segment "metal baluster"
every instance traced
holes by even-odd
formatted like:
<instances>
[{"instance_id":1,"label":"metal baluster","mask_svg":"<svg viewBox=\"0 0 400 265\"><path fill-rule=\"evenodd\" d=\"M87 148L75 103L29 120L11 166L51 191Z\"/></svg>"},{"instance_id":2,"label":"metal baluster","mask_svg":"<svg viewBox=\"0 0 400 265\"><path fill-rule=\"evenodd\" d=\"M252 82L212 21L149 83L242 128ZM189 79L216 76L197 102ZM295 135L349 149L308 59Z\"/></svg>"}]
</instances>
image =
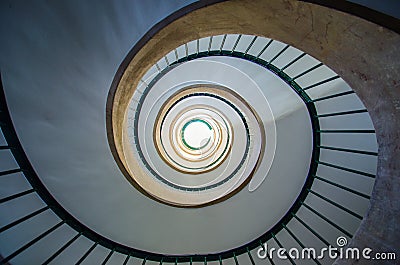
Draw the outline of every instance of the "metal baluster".
<instances>
[{"instance_id":1,"label":"metal baluster","mask_svg":"<svg viewBox=\"0 0 400 265\"><path fill-rule=\"evenodd\" d=\"M30 247L55 230L63 224L66 222L63 220L52 227L29 242L11 254L5 258L0 262L0 264L5 264L12 259Z\"/></svg>"},{"instance_id":2,"label":"metal baluster","mask_svg":"<svg viewBox=\"0 0 400 265\"><path fill-rule=\"evenodd\" d=\"M80 232L71 239L57 251L42 264L42 265L46 265L50 263L52 261L59 255L69 246L82 235L82 232Z\"/></svg>"}]
</instances>

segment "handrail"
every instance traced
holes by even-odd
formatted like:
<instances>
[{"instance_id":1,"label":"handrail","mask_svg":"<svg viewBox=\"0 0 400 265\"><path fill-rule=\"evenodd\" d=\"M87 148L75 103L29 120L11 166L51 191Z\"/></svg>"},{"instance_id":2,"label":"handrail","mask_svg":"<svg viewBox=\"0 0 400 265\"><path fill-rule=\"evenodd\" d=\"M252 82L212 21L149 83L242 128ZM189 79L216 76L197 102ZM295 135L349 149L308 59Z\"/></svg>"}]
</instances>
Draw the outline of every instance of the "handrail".
<instances>
[{"instance_id":1,"label":"handrail","mask_svg":"<svg viewBox=\"0 0 400 265\"><path fill-rule=\"evenodd\" d=\"M116 242L97 233L81 223L61 206L46 188L33 168L25 153L14 128L8 109L0 75L1 90L0 95L0 124L7 143L1 150L10 150L18 164L20 168L1 172L1 176L22 172L31 185L32 189L0 199L1 203L35 192L46 202L47 206L1 228L0 233L39 214L49 208L61 219L60 223L48 231L46 235L65 223L78 233L45 261L45 265L50 262L77 239L82 236L91 240L93 244L80 259L77 264L85 260L96 247L100 245L110 250L103 263L107 262L115 252L126 254L125 265L131 257L140 258L144 265L147 260L156 261L162 263L200 262L221 261L232 257L238 265L237 256L247 254L253 265L254 261L250 251L258 247L268 240L273 239L280 245L280 241L275 236L284 228L303 248L304 245L286 226L294 217L323 242L328 245L328 241L321 236L296 215L297 211L303 206L309 209L318 216L350 237L350 233L331 221L304 202L309 193L313 194L350 213L358 219L363 217L343 207L311 189L314 179L318 179L367 199L369 196L343 186L316 176L318 164L329 166L372 177L372 174L349 169L319 161L320 148L374 156L377 153L344 148L321 146L319 135L330 131L320 129L318 118L322 118L328 114L319 115L313 102L354 93L350 91L312 100L301 86L295 82L296 78L308 74L322 65L318 64L304 71L296 77L292 78L284 72L287 67L303 57L304 53L299 56L281 69L271 63L285 52L289 46L282 49L268 62L258 57L271 45L274 40L270 40L257 57L246 53L235 51L234 47L231 51L223 49L223 43L218 50L199 51L193 54L188 54L184 57L173 62L166 60L168 68L192 60L209 56L227 56L241 58L257 64L274 73L287 83L299 96L304 102L309 113L313 131L313 146L312 157L308 176L300 194L295 202L282 219L271 229L252 241L239 247L218 253L191 255L167 255L140 250ZM41 235L23 247L1 261L0 264L4 264L27 248L45 236ZM363 110L336 113L330 115L350 115L365 111ZM335 77L316 83L313 87L332 80L337 79ZM348 130L347 133L360 133L360 130ZM255 37L247 49L247 52L254 43ZM165 69L160 69L156 63L161 76ZM368 133L373 133L373 130L364 130ZM212 39L210 38L209 49ZM294 260L289 260L294 264ZM240 40L239 36L236 42ZM318 264L320 262L313 260Z\"/></svg>"}]
</instances>

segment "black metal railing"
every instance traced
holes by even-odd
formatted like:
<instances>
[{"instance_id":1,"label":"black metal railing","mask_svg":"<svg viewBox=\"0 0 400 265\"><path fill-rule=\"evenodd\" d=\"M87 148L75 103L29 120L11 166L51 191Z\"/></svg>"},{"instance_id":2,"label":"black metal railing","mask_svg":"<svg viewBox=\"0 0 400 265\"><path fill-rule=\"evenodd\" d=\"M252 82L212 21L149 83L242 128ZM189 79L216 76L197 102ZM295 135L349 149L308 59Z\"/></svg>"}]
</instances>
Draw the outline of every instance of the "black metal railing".
<instances>
[{"instance_id":1,"label":"black metal railing","mask_svg":"<svg viewBox=\"0 0 400 265\"><path fill-rule=\"evenodd\" d=\"M280 69L272 63L279 59L291 47L287 44L281 49L268 61L264 61L261 57L275 41L269 40L255 56L249 53L257 40L258 36L253 36L249 45L242 51L235 50L244 35L238 35L232 49L225 51L224 46L228 35L224 35L218 49L212 50L212 44L216 42L215 37L210 37L207 50L201 52L198 39L196 43L196 52L190 55L188 51L188 44L184 44L185 56L180 59L176 49L170 53L176 58L172 61L165 56L164 60L167 66L162 70L158 63L156 66L161 75L176 65L192 60L209 56L225 56L241 58L257 64L274 73L287 83L303 100L308 110L313 130L313 146L312 159L307 179L299 196L291 208L281 220L271 229L252 241L242 246L219 253L191 255L166 255L139 250L119 243L100 235L80 222L61 206L43 184L30 163L18 138L10 116L2 85L0 96L0 126L7 143L0 146L0 152L9 150L20 168L4 170L0 172L0 176L12 175L19 172L30 182L31 188L0 199L1 204L35 193L40 196L47 205L5 225L0 228L0 234L18 225L47 211L52 211L58 216L59 220L55 225L6 256L1 260L0 264L6 264L29 248L61 227L67 225L76 231L75 235L67 241L54 253L50 253L47 259L41 264L49 264L76 241L83 236L93 242L75 264L80 264L87 259L94 250L100 245L110 250L101 264L106 264L115 253L120 253L125 255L123 264L127 264L131 258L139 258L144 265L148 261L163 263L202 262L206 264L211 261L218 261L221 265L225 259L233 259L236 265L239 265L238 256L244 255L250 264L256 264L252 251L257 248L263 248L264 243L271 240L280 247L284 247L278 235L282 230L287 232L294 241L303 249L307 246L295 232L287 226L292 220L296 220L325 245L334 245L325 238L314 229L297 214L300 208L306 209L329 225L338 230L339 233L351 238L352 233L329 218L305 201L310 194L330 204L335 209L342 211L357 219L362 220L362 215L331 199L313 188L314 179L323 182L335 189L339 189L366 200L370 200L370 195L356 190L316 174L319 165L336 169L339 174L343 171L355 174L364 177L375 178L374 174L324 161L320 161L321 148L333 152L343 152L356 155L377 156L377 152L332 146L321 145L321 134L374 134L374 130L334 129L320 129L320 119L368 112L366 109L359 109L328 113L318 113L315 103L354 94L352 90L317 98L312 98L305 92L341 78L336 75L302 88L296 81L297 79L311 73L324 65L319 63L291 77L284 71L308 55L301 53ZM295 260L286 253L290 263L295 264ZM274 264L273 259L268 256L269 263ZM316 258L311 259L317 264L321 264Z\"/></svg>"}]
</instances>

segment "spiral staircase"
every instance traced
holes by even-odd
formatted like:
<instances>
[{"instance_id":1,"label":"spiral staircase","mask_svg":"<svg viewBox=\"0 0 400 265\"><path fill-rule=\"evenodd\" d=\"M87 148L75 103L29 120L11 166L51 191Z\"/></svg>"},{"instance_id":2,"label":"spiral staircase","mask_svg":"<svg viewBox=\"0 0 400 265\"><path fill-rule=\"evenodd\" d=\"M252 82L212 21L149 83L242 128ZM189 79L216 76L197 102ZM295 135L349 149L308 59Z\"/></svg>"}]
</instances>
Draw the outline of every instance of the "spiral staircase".
<instances>
[{"instance_id":1,"label":"spiral staircase","mask_svg":"<svg viewBox=\"0 0 400 265\"><path fill-rule=\"evenodd\" d=\"M371 246L376 251L398 252L398 177L398 100L398 62L398 20L388 26L381 21L383 15L368 17L380 26L334 9L305 2L289 1L202 1L193 3L163 3L147 21L142 15L158 3L133 2L117 5L103 3L93 7L87 3L59 4L24 5L20 3L3 4L4 21L13 21L13 14L19 14L20 24L10 24L11 32L4 45L11 52L2 58L0 108L1 135L0 264L6 264L283 264L331 264L336 261L330 257L295 259L284 251L285 258L272 257L260 258L258 253L265 248L322 248L330 246ZM345 40L331 33L321 45L305 27L303 41L296 36L287 37L288 26L280 23L285 15L298 12L294 22L311 19L312 30L319 31L316 23L329 17L334 19L319 30L328 32L329 23L343 21L337 28L354 26ZM364 42L351 48L354 53L360 52L361 63L352 57L345 66L345 58L329 54L332 40L339 46L361 36ZM378 83L394 87L389 94L368 91L362 87L375 87ZM386 49L382 49L375 34L369 37L367 28L386 37ZM381 63L373 55L370 62L363 61L365 54L378 49ZM372 74L359 67L370 64L380 68ZM371 227L386 224L381 235ZM352 264L353 260L336 260L340 264ZM263 17L263 10L270 10L271 17ZM16 64L7 63L14 58L19 60ZM397 264L392 259L385 264Z\"/></svg>"}]
</instances>

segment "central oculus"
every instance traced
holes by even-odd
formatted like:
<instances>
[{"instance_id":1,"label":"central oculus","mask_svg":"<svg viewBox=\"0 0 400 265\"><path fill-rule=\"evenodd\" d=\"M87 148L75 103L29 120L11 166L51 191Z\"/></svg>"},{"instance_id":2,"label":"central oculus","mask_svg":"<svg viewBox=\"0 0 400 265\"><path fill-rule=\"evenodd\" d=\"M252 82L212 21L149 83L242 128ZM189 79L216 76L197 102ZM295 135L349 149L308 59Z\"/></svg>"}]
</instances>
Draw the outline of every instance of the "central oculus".
<instances>
[{"instance_id":1,"label":"central oculus","mask_svg":"<svg viewBox=\"0 0 400 265\"><path fill-rule=\"evenodd\" d=\"M186 98L175 98L171 100L180 104L171 104L174 106L164 108L159 115L160 119L154 133L155 137L155 146L168 165L180 171L193 174L199 174L210 170L221 164L228 153L231 145L232 129L224 116L216 110L211 107L200 103L211 99L207 96L190 95Z\"/></svg>"},{"instance_id":2,"label":"central oculus","mask_svg":"<svg viewBox=\"0 0 400 265\"><path fill-rule=\"evenodd\" d=\"M211 140L213 135L213 131L212 127L209 123L204 120L200 119L192 119L185 124L182 129L181 134L182 141L187 148L194 150L199 150L199 151L209 144Z\"/></svg>"}]
</instances>

